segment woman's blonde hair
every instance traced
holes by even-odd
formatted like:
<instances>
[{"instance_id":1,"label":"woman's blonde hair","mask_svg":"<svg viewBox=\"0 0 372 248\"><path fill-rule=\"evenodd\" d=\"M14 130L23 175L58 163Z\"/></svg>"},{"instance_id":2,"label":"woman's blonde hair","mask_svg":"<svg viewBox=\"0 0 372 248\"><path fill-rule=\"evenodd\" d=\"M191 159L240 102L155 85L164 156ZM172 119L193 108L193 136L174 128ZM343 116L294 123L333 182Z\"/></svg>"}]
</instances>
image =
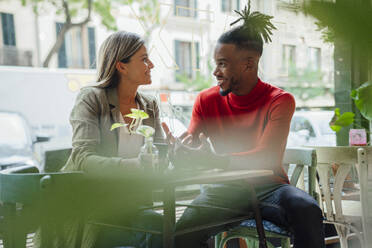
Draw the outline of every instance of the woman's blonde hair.
<instances>
[{"instance_id":1,"label":"woman's blonde hair","mask_svg":"<svg viewBox=\"0 0 372 248\"><path fill-rule=\"evenodd\" d=\"M134 33L124 31L120 31L112 34L104 41L99 50L97 68L97 81L102 88L113 87L117 86L118 78L116 68L116 64L118 61L129 62L131 57L144 45L144 40L138 35Z\"/></svg>"}]
</instances>

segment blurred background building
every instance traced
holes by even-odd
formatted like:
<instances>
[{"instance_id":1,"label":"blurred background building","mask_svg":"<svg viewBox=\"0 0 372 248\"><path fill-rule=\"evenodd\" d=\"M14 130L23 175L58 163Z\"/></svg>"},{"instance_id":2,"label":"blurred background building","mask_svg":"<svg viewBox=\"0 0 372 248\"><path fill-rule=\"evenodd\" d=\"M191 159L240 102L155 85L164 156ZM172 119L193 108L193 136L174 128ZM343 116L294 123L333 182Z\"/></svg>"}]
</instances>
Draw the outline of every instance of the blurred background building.
<instances>
[{"instance_id":1,"label":"blurred background building","mask_svg":"<svg viewBox=\"0 0 372 248\"><path fill-rule=\"evenodd\" d=\"M126 1L127 4L121 4L117 1L110 1L109 6L94 5L106 1L93 1L94 7L89 21L71 28L63 35L60 46L51 57L49 54L66 22L63 6L53 5L51 1L26 1L27 5L21 5L22 1L10 0L0 0L0 109L21 112L27 117L34 129L46 131L54 136L68 137L71 132L68 119L76 94L81 87L95 81L95 63L99 47L103 41L115 28L138 33L144 36L150 56L155 65L152 72L153 84L142 89L156 94L162 103L163 115L170 115L181 120L187 127L194 99L198 91L216 84L212 72L214 67L213 50L219 35L230 28L230 23L239 17L233 10L243 8L248 2L241 0L163 0L154 1L146 0ZM259 76L265 81L285 89L295 95L298 108L330 108L334 106L333 45L323 41L314 19L288 6L295 0L251 0L252 9L274 16L273 22L277 29L272 35L273 42L265 46L259 69ZM71 19L75 23L84 22L88 14L88 9L73 9L73 0L70 4ZM89 1L75 1L81 4ZM108 13L114 18L108 19Z\"/></svg>"}]
</instances>

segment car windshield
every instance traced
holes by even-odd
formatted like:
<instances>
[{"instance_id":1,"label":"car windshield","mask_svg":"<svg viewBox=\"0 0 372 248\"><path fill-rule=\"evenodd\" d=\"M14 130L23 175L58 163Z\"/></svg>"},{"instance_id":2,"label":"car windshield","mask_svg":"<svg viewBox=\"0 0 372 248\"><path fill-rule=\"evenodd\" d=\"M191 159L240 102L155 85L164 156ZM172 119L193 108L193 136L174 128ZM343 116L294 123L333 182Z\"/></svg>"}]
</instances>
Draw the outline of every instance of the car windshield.
<instances>
[{"instance_id":1,"label":"car windshield","mask_svg":"<svg viewBox=\"0 0 372 248\"><path fill-rule=\"evenodd\" d=\"M22 120L19 116L15 114L5 113L0 113L0 145L3 146L9 146L13 148L22 148L26 146L28 141L26 131L23 125Z\"/></svg>"}]
</instances>

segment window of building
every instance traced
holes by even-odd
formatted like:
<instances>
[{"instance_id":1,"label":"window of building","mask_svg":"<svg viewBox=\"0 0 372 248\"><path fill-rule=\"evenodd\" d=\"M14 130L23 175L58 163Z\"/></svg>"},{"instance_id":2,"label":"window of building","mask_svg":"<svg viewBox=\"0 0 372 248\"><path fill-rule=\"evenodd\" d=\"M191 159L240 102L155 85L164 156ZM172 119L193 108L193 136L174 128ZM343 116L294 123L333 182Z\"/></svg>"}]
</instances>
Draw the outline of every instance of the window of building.
<instances>
[{"instance_id":1,"label":"window of building","mask_svg":"<svg viewBox=\"0 0 372 248\"><path fill-rule=\"evenodd\" d=\"M234 10L238 10L240 5L240 0L221 0L221 11L224 12L233 12Z\"/></svg>"},{"instance_id":2,"label":"window of building","mask_svg":"<svg viewBox=\"0 0 372 248\"><path fill-rule=\"evenodd\" d=\"M175 16L190 17L196 18L197 16L197 0L174 0L174 14Z\"/></svg>"},{"instance_id":3,"label":"window of building","mask_svg":"<svg viewBox=\"0 0 372 248\"><path fill-rule=\"evenodd\" d=\"M96 56L95 49L95 29L90 27L83 29L77 27L69 30L65 35L63 43L60 48L58 54L58 68L95 68L95 60ZM56 23L56 30L57 36L63 26L63 23ZM83 36L87 36L86 40Z\"/></svg>"},{"instance_id":4,"label":"window of building","mask_svg":"<svg viewBox=\"0 0 372 248\"><path fill-rule=\"evenodd\" d=\"M290 68L295 66L296 60L296 47L293 45L283 45L282 48L282 69L283 71L288 73L288 71Z\"/></svg>"},{"instance_id":5,"label":"window of building","mask_svg":"<svg viewBox=\"0 0 372 248\"><path fill-rule=\"evenodd\" d=\"M179 68L176 72L176 81L177 79L177 75L184 75L188 77L188 78L192 78L195 75L196 69L200 68L199 67L199 44L198 42L194 42L180 41L176 40L175 43L175 57L177 65Z\"/></svg>"},{"instance_id":6,"label":"window of building","mask_svg":"<svg viewBox=\"0 0 372 248\"><path fill-rule=\"evenodd\" d=\"M91 27L88 27L88 39L89 47L88 45L89 53L89 68L96 68L96 53L95 36L95 28Z\"/></svg>"},{"instance_id":7,"label":"window of building","mask_svg":"<svg viewBox=\"0 0 372 248\"><path fill-rule=\"evenodd\" d=\"M308 50L308 66L311 70L316 71L320 71L321 69L321 49L319 48L313 47L309 47Z\"/></svg>"},{"instance_id":8,"label":"window of building","mask_svg":"<svg viewBox=\"0 0 372 248\"><path fill-rule=\"evenodd\" d=\"M10 46L16 46L15 31L14 23L14 19L13 14L5 13L1 13L1 25L2 29L3 45Z\"/></svg>"}]
</instances>

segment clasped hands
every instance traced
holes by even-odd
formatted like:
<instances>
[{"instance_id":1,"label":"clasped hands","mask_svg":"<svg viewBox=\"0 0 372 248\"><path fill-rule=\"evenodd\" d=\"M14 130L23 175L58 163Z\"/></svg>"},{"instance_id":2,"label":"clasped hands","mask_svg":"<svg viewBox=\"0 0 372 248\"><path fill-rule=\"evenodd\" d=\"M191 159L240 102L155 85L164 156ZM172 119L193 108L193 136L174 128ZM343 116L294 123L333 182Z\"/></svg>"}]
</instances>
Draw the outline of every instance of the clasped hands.
<instances>
[{"instance_id":1,"label":"clasped hands","mask_svg":"<svg viewBox=\"0 0 372 248\"><path fill-rule=\"evenodd\" d=\"M218 155L215 151L209 139L202 133L199 136L200 144L196 147L192 146L193 139L192 135L186 132L179 137L174 137L170 131L167 125L163 121L162 126L167 138L169 159L176 168L193 169L221 168L225 168L228 164L229 160L227 156L222 155Z\"/></svg>"}]
</instances>

